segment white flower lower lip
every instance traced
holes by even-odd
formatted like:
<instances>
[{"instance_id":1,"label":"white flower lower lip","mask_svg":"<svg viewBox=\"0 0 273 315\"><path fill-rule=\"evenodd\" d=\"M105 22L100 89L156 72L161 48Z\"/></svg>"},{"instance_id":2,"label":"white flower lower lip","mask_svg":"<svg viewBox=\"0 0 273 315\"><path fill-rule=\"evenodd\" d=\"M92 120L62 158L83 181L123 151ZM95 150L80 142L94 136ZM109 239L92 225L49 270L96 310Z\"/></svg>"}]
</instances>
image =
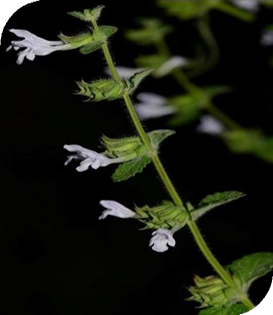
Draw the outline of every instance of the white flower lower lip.
<instances>
[{"instance_id":1,"label":"white flower lower lip","mask_svg":"<svg viewBox=\"0 0 273 315\"><path fill-rule=\"evenodd\" d=\"M17 51L20 49L24 50L19 51L18 55L17 64L22 64L25 58L32 61L35 59L35 56L44 56L56 51L67 50L72 49L71 44L66 44L61 41L49 41L39 37L33 34L26 30L14 29L10 29L10 32L23 39L16 41L12 41L10 46L7 48L7 52L13 48Z\"/></svg>"},{"instance_id":2,"label":"white flower lower lip","mask_svg":"<svg viewBox=\"0 0 273 315\"><path fill-rule=\"evenodd\" d=\"M125 162L123 158L117 158L113 159L109 158L102 154L95 151L84 148L78 145L64 145L64 149L68 150L67 151L75 153L76 154L68 156L67 160L64 165L68 165L72 160L79 160L81 161L80 166L75 169L79 172L83 172L87 170L90 166L94 169L98 169L100 167L104 167L112 164Z\"/></svg>"},{"instance_id":3,"label":"white flower lower lip","mask_svg":"<svg viewBox=\"0 0 273 315\"><path fill-rule=\"evenodd\" d=\"M161 228L152 233L153 236L152 237L149 243L149 246L152 247L153 250L157 252L164 252L168 250L168 245L172 247L174 247L176 243L175 239L173 237L173 231L167 229Z\"/></svg>"}]
</instances>

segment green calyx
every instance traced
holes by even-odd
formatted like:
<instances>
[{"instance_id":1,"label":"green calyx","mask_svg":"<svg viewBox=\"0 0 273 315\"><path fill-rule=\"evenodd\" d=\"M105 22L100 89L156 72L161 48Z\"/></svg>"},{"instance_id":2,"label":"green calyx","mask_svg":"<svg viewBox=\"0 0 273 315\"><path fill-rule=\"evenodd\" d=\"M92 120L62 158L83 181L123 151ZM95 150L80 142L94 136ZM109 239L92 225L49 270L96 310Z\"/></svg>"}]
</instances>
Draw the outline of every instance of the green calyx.
<instances>
[{"instance_id":1,"label":"green calyx","mask_svg":"<svg viewBox=\"0 0 273 315\"><path fill-rule=\"evenodd\" d=\"M111 79L101 79L99 80L93 81L88 83L88 82L83 81L77 82L78 88L79 86L79 91L76 92L76 95L86 96L87 97L86 102L98 102L106 100L111 101L122 98L122 97L124 93L124 87L113 80Z\"/></svg>"},{"instance_id":2,"label":"green calyx","mask_svg":"<svg viewBox=\"0 0 273 315\"><path fill-rule=\"evenodd\" d=\"M145 70L135 73L131 78L124 80L121 83L117 83L114 79L102 79L95 81L89 83L82 80L81 82L76 82L80 90L75 94L88 97L87 101L95 102L106 101L111 101L116 100L122 98L125 92L132 94L136 89L145 77L147 77L153 70L149 69L145 69Z\"/></svg>"},{"instance_id":3,"label":"green calyx","mask_svg":"<svg viewBox=\"0 0 273 315\"><path fill-rule=\"evenodd\" d=\"M108 156L112 158L121 157L126 157L128 161L129 160L138 156L138 152L139 154L142 150L140 149L144 146L143 145L139 137L132 137L117 139L113 139L103 135L101 140L102 144L106 150L105 153Z\"/></svg>"},{"instance_id":4,"label":"green calyx","mask_svg":"<svg viewBox=\"0 0 273 315\"><path fill-rule=\"evenodd\" d=\"M145 206L143 207L136 207L135 209L138 216L139 221L140 221L146 225L144 229L157 229L161 228L170 229L175 228L176 231L184 227L188 221L188 214L180 207L175 205L169 201L164 201L161 205L154 207Z\"/></svg>"},{"instance_id":5,"label":"green calyx","mask_svg":"<svg viewBox=\"0 0 273 315\"><path fill-rule=\"evenodd\" d=\"M110 26L100 26L99 31L95 31L91 28L89 28L89 31L78 35L72 36L68 36L61 33L59 37L64 43L69 44L70 44L72 49L75 49L80 48L80 53L85 54L83 55L88 54L93 52L99 49L101 49L102 45L106 42L108 38L114 34L117 30L117 28Z\"/></svg>"},{"instance_id":6,"label":"green calyx","mask_svg":"<svg viewBox=\"0 0 273 315\"><path fill-rule=\"evenodd\" d=\"M102 10L105 8L103 5L99 5L101 6L98 6L93 9L86 9L82 12L75 11L71 12L68 12L68 14L72 16L88 23L92 23L92 21L93 19L98 20L101 15Z\"/></svg>"},{"instance_id":7,"label":"green calyx","mask_svg":"<svg viewBox=\"0 0 273 315\"><path fill-rule=\"evenodd\" d=\"M228 287L225 283L221 278L215 276L211 276L204 278L197 276L194 277L195 286L190 287L189 292L193 295L186 301L194 301L200 304L200 308L215 307L220 307L228 304L232 304L236 302L237 289Z\"/></svg>"},{"instance_id":8,"label":"green calyx","mask_svg":"<svg viewBox=\"0 0 273 315\"><path fill-rule=\"evenodd\" d=\"M190 287L189 292L193 295L186 300L200 303L200 308L206 308L199 313L199 315L208 315L239 315L248 310L249 309L241 304L248 295L249 288L254 281L264 276L273 270L273 253L267 252L262 252L249 255L234 261L233 263L226 267L226 271L229 273L233 280L234 284L233 286L228 286L221 278L214 276L210 276L205 278L201 278L197 276L194 278L195 286Z\"/></svg>"},{"instance_id":9,"label":"green calyx","mask_svg":"<svg viewBox=\"0 0 273 315\"><path fill-rule=\"evenodd\" d=\"M121 158L125 161L117 167L112 177L114 182L119 182L124 181L134 176L138 173L141 173L146 166L152 162L151 153L148 147L143 143L139 137L130 137L117 139L113 139L108 137L104 135L101 140L102 144L105 149L104 154L110 158ZM175 132L171 130L157 130L152 132L148 133L148 136L154 149L157 151L162 141L163 141L168 137L174 134Z\"/></svg>"}]
</instances>

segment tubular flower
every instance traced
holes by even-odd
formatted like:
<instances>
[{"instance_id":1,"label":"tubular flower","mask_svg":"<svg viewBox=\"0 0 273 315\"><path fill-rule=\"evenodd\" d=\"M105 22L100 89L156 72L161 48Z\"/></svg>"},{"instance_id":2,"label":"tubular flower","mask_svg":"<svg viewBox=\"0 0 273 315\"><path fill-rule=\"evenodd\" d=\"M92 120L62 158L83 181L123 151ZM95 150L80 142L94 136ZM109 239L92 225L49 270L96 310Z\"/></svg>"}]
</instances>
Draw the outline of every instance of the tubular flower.
<instances>
[{"instance_id":1,"label":"tubular flower","mask_svg":"<svg viewBox=\"0 0 273 315\"><path fill-rule=\"evenodd\" d=\"M12 41L10 46L7 49L9 52L12 48L17 51L20 50L18 54L17 64L21 65L26 57L29 61L33 61L36 56L45 56L50 54L53 52L57 51L73 49L72 45L64 43L63 41L49 41L39 37L33 34L26 30L14 29L10 29L10 32L23 39L22 40Z\"/></svg>"},{"instance_id":2,"label":"tubular flower","mask_svg":"<svg viewBox=\"0 0 273 315\"><path fill-rule=\"evenodd\" d=\"M78 145L65 145L64 148L65 149L70 152L74 152L76 154L68 156L67 160L64 165L68 165L72 160L79 160L81 161L80 165L75 169L79 172L83 172L87 170L90 166L94 169L98 169L99 167L103 167L107 166L111 164L120 163L124 162L125 159L121 157L119 158L109 158L103 154L99 153L95 151L84 148Z\"/></svg>"}]
</instances>

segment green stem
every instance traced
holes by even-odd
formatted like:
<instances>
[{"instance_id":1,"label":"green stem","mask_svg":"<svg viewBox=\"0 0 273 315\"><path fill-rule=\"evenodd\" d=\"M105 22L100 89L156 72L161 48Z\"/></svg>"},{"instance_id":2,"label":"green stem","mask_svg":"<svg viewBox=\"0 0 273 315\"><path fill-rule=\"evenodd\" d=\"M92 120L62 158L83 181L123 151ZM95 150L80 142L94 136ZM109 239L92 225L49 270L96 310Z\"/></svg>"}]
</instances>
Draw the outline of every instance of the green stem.
<instances>
[{"instance_id":1,"label":"green stem","mask_svg":"<svg viewBox=\"0 0 273 315\"><path fill-rule=\"evenodd\" d=\"M220 54L219 47L215 38L212 32L210 24L210 18L209 14L207 14L202 17L200 17L197 21L197 27L200 35L205 43L207 47L209 52L208 59L205 63L206 63L199 72L194 72L194 75L201 74L207 71L212 68L212 67L218 63Z\"/></svg>"},{"instance_id":2,"label":"green stem","mask_svg":"<svg viewBox=\"0 0 273 315\"><path fill-rule=\"evenodd\" d=\"M234 17L244 21L246 22L250 22L254 20L255 20L255 16L251 13L247 12L247 11L236 7L232 5L222 1L223 2L217 3L214 7L214 8L227 14Z\"/></svg>"},{"instance_id":3,"label":"green stem","mask_svg":"<svg viewBox=\"0 0 273 315\"><path fill-rule=\"evenodd\" d=\"M174 203L182 208L188 212L187 208L185 208L182 200L176 190L162 164L156 150L152 145L139 119L129 95L126 91L123 97L128 110L135 127L141 139L145 145L149 148L151 155L153 163L159 175L167 190L172 198ZM225 282L229 286L236 286L232 278L229 274L221 265L210 250L196 224L190 219L188 225L193 235L195 240L201 251L207 259L214 269ZM110 53L107 43L104 43L102 47L105 58L111 73L115 81L119 84L123 84L123 83L117 71ZM95 20L92 20L95 30L99 31L98 25ZM246 304L250 302L245 302L241 301ZM244 299L248 299L245 296Z\"/></svg>"}]
</instances>

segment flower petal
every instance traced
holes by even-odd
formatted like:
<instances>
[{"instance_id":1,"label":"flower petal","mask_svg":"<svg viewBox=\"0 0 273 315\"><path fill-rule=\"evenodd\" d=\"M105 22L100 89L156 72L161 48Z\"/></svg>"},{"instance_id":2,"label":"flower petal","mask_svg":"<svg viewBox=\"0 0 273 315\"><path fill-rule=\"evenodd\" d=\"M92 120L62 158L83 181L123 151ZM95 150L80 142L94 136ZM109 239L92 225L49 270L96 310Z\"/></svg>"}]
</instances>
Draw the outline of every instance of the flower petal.
<instances>
[{"instance_id":1,"label":"flower petal","mask_svg":"<svg viewBox=\"0 0 273 315\"><path fill-rule=\"evenodd\" d=\"M83 172L87 170L88 170L88 168L92 165L93 161L90 159L86 159L82 161L80 165L81 166L79 166L75 169L79 172Z\"/></svg>"},{"instance_id":2,"label":"flower petal","mask_svg":"<svg viewBox=\"0 0 273 315\"><path fill-rule=\"evenodd\" d=\"M31 61L33 61L35 59L35 55L32 49L27 55L26 58Z\"/></svg>"},{"instance_id":3,"label":"flower petal","mask_svg":"<svg viewBox=\"0 0 273 315\"><path fill-rule=\"evenodd\" d=\"M131 210L127 208L121 204L115 201L109 200L103 200L99 203L109 211L106 216L109 215L115 216L121 218L131 218L136 216L136 213Z\"/></svg>"}]
</instances>

